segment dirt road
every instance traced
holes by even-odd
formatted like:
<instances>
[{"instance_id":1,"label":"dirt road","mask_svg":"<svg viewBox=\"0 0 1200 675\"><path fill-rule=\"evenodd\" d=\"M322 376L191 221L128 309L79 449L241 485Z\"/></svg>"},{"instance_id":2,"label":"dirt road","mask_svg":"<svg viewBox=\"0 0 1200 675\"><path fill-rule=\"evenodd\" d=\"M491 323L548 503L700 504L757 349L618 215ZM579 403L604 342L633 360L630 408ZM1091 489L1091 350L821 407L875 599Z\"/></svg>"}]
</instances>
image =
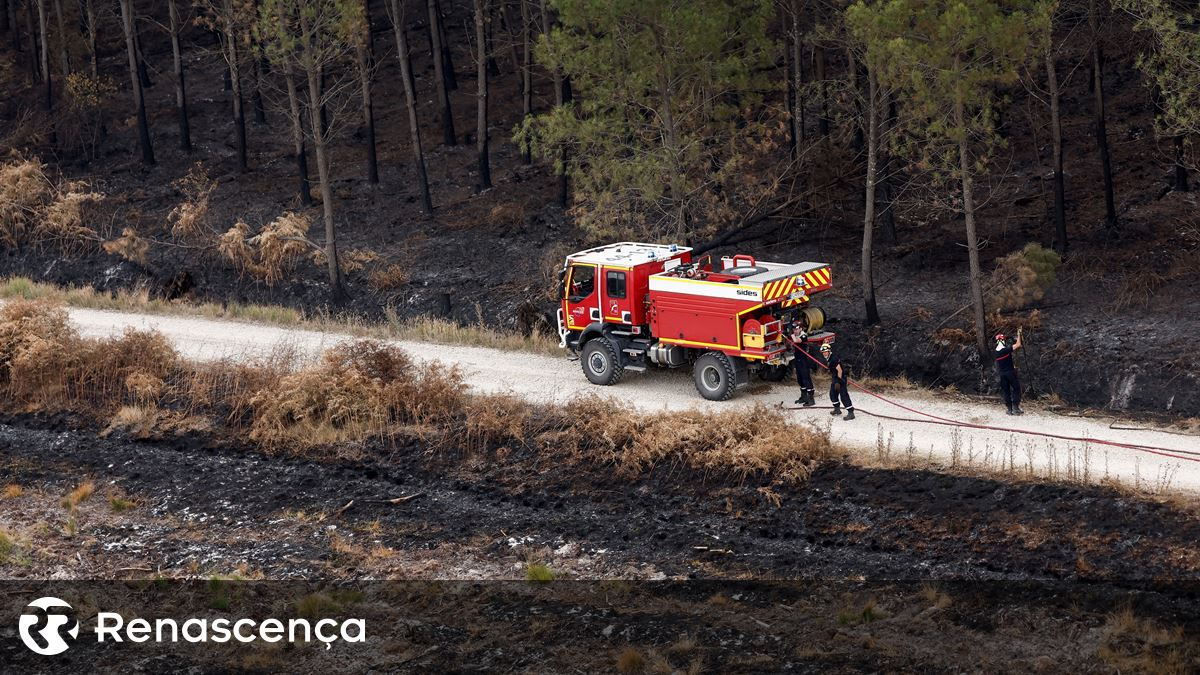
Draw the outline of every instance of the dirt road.
<instances>
[{"instance_id":1,"label":"dirt road","mask_svg":"<svg viewBox=\"0 0 1200 675\"><path fill-rule=\"evenodd\" d=\"M833 442L859 452L991 467L1100 481L1109 478L1129 484L1200 492L1200 462L1182 461L1118 447L1071 442L1002 431L957 428L916 422L882 420L865 414L852 422L834 420L823 410L789 412L796 421L831 427ZM630 373L614 388L600 388L587 382L576 361L524 353L516 354L485 348L396 341L397 345L421 359L435 359L461 367L471 388L485 392L510 392L538 402L562 402L587 394L609 395L649 411L762 404L773 405L795 399L798 390L788 383L755 387L726 403L711 403L698 398L688 371L653 371L640 375ZM120 333L127 328L154 329L167 336L184 357L201 360L263 358L285 347L312 358L339 342L353 338L349 335L198 318L150 315L71 308L70 317L85 336L102 336ZM890 399L934 415L972 423L1188 451L1200 451L1200 438L1157 431L1111 430L1112 420L1066 416L1030 408L1024 417L1007 417L998 403L982 404L924 392L888 393ZM856 392L856 402L863 411L910 418L916 415ZM1145 426L1131 423L1118 426Z\"/></svg>"}]
</instances>

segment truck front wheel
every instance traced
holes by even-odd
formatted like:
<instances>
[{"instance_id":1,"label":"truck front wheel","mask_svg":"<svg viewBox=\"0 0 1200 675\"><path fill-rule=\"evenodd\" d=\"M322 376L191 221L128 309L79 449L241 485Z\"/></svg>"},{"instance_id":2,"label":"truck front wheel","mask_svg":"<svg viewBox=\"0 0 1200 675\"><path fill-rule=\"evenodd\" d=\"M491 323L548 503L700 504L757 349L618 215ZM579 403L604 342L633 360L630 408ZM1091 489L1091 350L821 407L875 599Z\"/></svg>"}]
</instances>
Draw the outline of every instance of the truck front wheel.
<instances>
[{"instance_id":1,"label":"truck front wheel","mask_svg":"<svg viewBox=\"0 0 1200 675\"><path fill-rule=\"evenodd\" d=\"M582 368L588 380L594 384L601 385L614 385L622 378L623 370L617 351L609 339L604 337L598 337L589 341L584 345L581 355Z\"/></svg>"},{"instance_id":2,"label":"truck front wheel","mask_svg":"<svg viewBox=\"0 0 1200 675\"><path fill-rule=\"evenodd\" d=\"M705 353L696 360L694 366L694 377L696 388L703 398L713 401L724 401L731 398L736 388L736 375L733 363L728 356L720 352L712 351Z\"/></svg>"}]
</instances>

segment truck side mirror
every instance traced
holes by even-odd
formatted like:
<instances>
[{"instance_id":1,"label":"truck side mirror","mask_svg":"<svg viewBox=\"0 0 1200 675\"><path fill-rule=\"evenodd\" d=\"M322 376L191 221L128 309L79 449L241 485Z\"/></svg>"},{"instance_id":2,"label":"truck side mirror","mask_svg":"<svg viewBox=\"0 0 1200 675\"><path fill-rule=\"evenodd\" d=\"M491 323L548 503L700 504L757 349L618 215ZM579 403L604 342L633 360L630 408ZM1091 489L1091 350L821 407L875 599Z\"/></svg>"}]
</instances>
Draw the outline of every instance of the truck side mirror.
<instances>
[{"instance_id":1,"label":"truck side mirror","mask_svg":"<svg viewBox=\"0 0 1200 675\"><path fill-rule=\"evenodd\" d=\"M567 295L566 279L567 267L565 266L559 270L558 276L559 294L560 299L566 299Z\"/></svg>"}]
</instances>

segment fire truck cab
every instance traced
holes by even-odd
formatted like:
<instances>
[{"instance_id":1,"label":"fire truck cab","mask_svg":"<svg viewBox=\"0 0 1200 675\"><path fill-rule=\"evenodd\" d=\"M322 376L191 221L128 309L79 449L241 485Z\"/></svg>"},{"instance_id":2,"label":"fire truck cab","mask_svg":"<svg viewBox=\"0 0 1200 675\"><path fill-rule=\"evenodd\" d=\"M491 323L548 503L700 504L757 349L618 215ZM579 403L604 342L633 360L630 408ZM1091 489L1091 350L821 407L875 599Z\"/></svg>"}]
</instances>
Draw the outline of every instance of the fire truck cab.
<instances>
[{"instance_id":1,"label":"fire truck cab","mask_svg":"<svg viewBox=\"0 0 1200 675\"><path fill-rule=\"evenodd\" d=\"M568 256L561 272L561 305L557 312L560 346L579 356L585 376L596 385L612 385L619 381L625 371L643 372L651 366L675 368L691 365L697 390L707 400L726 400L748 383L752 372L768 380L781 380L794 354L784 335L794 323L806 328L811 344L833 340L833 333L824 332L825 312L810 305L812 296L831 288L830 265L817 262L790 264L759 261L748 255L725 256L715 261L710 254L693 260L691 248L674 245L622 242L589 249Z\"/></svg>"}]
</instances>

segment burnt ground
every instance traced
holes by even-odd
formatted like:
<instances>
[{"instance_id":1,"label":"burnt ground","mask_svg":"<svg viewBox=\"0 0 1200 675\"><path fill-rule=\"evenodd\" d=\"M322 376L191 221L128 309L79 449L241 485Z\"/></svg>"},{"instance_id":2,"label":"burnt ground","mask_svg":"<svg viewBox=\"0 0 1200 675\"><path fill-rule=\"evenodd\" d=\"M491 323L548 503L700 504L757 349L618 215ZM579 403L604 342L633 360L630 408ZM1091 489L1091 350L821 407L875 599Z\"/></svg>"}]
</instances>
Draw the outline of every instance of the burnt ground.
<instances>
[{"instance_id":1,"label":"burnt ground","mask_svg":"<svg viewBox=\"0 0 1200 675\"><path fill-rule=\"evenodd\" d=\"M368 646L233 649L174 645L169 651L87 647L53 662L33 662L12 640L0 643L0 659L37 671L195 669L200 672L354 669L561 672L565 669L700 672L1002 671L1185 672L1200 663L1196 603L1200 520L1188 503L1148 499L1101 487L1007 482L913 470L868 469L834 461L818 469L804 486L773 485L660 468L637 480L618 476L605 467L554 465L519 449L502 455L427 451L418 445L367 449L368 460L315 462L215 444L200 435L156 442L99 436L65 417L8 416L0 427L0 475L21 494L5 490L3 527L15 543L2 562L6 614L42 585L88 598L89 606L129 607L153 615L258 615L266 607L310 607L315 593L328 615L367 616L377 632ZM168 583L57 583L43 580L159 579L225 579L181 586ZM89 480L96 492L71 510L61 500ZM518 581L540 564L557 578L542 585ZM134 503L120 511L114 496Z\"/></svg>"},{"instance_id":2,"label":"burnt ground","mask_svg":"<svg viewBox=\"0 0 1200 675\"><path fill-rule=\"evenodd\" d=\"M201 437L164 441L132 441L71 429L64 419L10 418L0 433L7 478L33 493L61 496L89 478L98 488L93 505L80 511L71 550L82 558L66 562L65 574L102 578L117 576L122 565L178 574L238 573L269 578L523 578L527 562L543 562L565 577L655 579L820 578L1113 581L1190 580L1200 571L1200 520L1190 508L1128 495L1103 487L1006 482L925 471L863 468L836 461L818 469L808 484L792 486L693 474L662 466L639 480L618 476L606 467L553 465L521 449L502 456L428 452L418 445L372 449L366 462L314 462L213 445ZM34 499L6 505L9 526L29 532L67 513L43 513ZM116 489L139 504L131 513L146 527L133 529L108 514L107 494ZM44 574L55 558L52 544L44 563L33 553L27 574ZM396 505L386 500L419 495ZM9 575L25 576L17 565Z\"/></svg>"},{"instance_id":3,"label":"burnt ground","mask_svg":"<svg viewBox=\"0 0 1200 675\"><path fill-rule=\"evenodd\" d=\"M1154 139L1149 89L1134 65L1141 44L1125 19L1116 15L1105 24L1109 127L1121 228L1116 234L1104 229L1098 160L1093 150L1086 29L1059 35L1071 253L1047 297L1009 319L1030 326L1022 373L1032 395L1059 396L1077 406L1200 416L1200 362L1195 355L1194 336L1200 332L1200 230L1196 194L1171 192L1171 147ZM474 80L466 35L471 3L443 1L459 84L452 96L460 144L442 147L433 98L432 65L425 47L425 13L409 12L414 68L436 214L425 218L416 211L408 135L390 30L379 3L374 3L375 47L380 64L375 99L382 184L372 187L364 182L362 131L351 106L333 157L341 248L369 250L407 270L410 282L398 292L372 291L363 272L349 275L351 302L334 310L377 319L389 306L401 315L447 312L456 319L525 329L530 313L518 308L529 299L537 310L550 309L556 263L588 243L571 216L554 205L555 179L545 162L523 165L509 134L520 118L519 86L504 31L497 35L497 65L491 105L494 189L474 195ZM880 240L877 270L882 328L865 329L857 289L861 203L861 167L839 122L812 172L829 186L783 214L739 235L718 252L748 251L760 257L784 260L819 259L834 264L836 290L821 299L855 365L884 375L903 373L920 383L980 391L978 358L970 346L934 337L938 327L969 328L966 312L947 318L968 302L961 218L930 206L947 200L908 175L896 205L899 241ZM192 26L185 35L195 153L178 151L168 43L162 31L147 21L142 36L155 83L146 93L159 164L147 170L138 164L134 131L122 95L105 105L110 132L95 160L18 136L6 142L43 156L70 177L87 179L112 197L94 225L108 238L129 224L153 239L169 240L165 216L183 197L171 184L199 162L216 182L209 225L222 232L240 218L256 227L297 206L280 92L267 89L267 124L249 124L251 172L236 173L229 96L222 88L222 70L212 35ZM279 303L318 312L329 302L321 268L305 263L274 288L253 282L214 256L170 245L156 245L144 266L95 250L76 257L30 247L2 251L0 274L23 274L61 284L91 284L103 290L136 287L162 288L183 271L195 282L188 294L199 299ZM995 260L1033 240L1050 245L1049 153L1044 106L1021 85L1002 92L1010 98L1001 129L1008 143L980 183L980 232L985 275ZM0 102L0 118L36 130L39 89L28 82L20 56L5 45L0 81L12 95ZM116 29L101 34L101 73L120 87L126 80L123 44ZM552 99L548 74L535 71L535 111L545 111ZM160 20L161 4L144 2L141 9Z\"/></svg>"}]
</instances>

